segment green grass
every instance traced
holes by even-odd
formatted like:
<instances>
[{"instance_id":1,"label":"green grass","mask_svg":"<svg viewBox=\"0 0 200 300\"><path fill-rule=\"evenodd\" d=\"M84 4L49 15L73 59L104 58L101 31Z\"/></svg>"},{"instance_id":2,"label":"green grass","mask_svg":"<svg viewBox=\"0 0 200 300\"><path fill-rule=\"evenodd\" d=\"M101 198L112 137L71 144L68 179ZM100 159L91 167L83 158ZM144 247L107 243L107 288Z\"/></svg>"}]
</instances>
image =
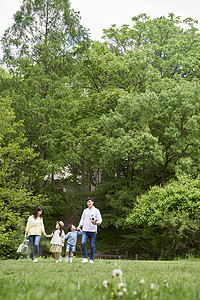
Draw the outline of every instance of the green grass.
<instances>
[{"instance_id":1,"label":"green grass","mask_svg":"<svg viewBox=\"0 0 200 300\"><path fill-rule=\"evenodd\" d=\"M14 260L0 261L0 299L19 300L33 299L52 300L50 299L84 300L93 299L98 300L109 299L116 296L112 291L116 291L115 280L122 281L126 284L127 294L119 298L122 299L151 299L174 300L196 300L200 299L200 260L155 261L139 261L95 260L94 264L82 264L80 259L74 259L72 264L63 262L56 264L53 259L39 259L39 263L33 263L29 260ZM112 270L120 268L123 273L122 279L112 277ZM109 285L106 289L102 284L104 280L109 280ZM154 283L155 289L151 290L149 284ZM143 277L145 284L138 284ZM133 295L133 291L137 291L137 296ZM167 283L163 283L166 279Z\"/></svg>"}]
</instances>

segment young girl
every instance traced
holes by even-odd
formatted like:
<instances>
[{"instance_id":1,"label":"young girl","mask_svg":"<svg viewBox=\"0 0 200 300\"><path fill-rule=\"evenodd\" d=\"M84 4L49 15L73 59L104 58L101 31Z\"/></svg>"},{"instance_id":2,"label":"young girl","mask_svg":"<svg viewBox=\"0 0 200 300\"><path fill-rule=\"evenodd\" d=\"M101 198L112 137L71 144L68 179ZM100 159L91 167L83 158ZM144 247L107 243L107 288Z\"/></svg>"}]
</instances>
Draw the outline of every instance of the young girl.
<instances>
[{"instance_id":1,"label":"young girl","mask_svg":"<svg viewBox=\"0 0 200 300\"><path fill-rule=\"evenodd\" d=\"M70 262L71 264L73 259L73 255L76 251L76 247L77 237L78 234L82 234L81 230L77 231L75 226L72 224L71 223L68 227L68 233L63 237L62 241L65 241L63 240L68 239L66 247L66 257L65 261L68 262L69 258L69 252L70 254Z\"/></svg>"},{"instance_id":2,"label":"young girl","mask_svg":"<svg viewBox=\"0 0 200 300\"><path fill-rule=\"evenodd\" d=\"M52 237L51 241L50 242L51 246L50 250L55 256L55 262L58 263L58 261L62 261L59 258L61 254L62 250L63 245L64 247L64 241L63 243L62 239L65 235L64 230L63 232L64 223L61 221L57 221L56 224L56 228L50 235L46 235L46 237Z\"/></svg>"}]
</instances>

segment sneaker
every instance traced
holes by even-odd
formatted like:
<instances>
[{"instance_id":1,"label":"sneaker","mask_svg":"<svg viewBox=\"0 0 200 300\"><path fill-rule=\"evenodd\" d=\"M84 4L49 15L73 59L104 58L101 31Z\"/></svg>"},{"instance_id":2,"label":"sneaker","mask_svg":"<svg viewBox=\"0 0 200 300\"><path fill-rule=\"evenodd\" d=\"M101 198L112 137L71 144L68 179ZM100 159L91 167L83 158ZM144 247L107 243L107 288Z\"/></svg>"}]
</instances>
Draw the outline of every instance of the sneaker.
<instances>
[{"instance_id":1,"label":"sneaker","mask_svg":"<svg viewBox=\"0 0 200 300\"><path fill-rule=\"evenodd\" d=\"M82 258L84 259L80 262L85 263L89 262L88 261L88 259L86 258Z\"/></svg>"},{"instance_id":2,"label":"sneaker","mask_svg":"<svg viewBox=\"0 0 200 300\"><path fill-rule=\"evenodd\" d=\"M38 261L36 257L33 261L34 262L36 262L37 264Z\"/></svg>"},{"instance_id":3,"label":"sneaker","mask_svg":"<svg viewBox=\"0 0 200 300\"><path fill-rule=\"evenodd\" d=\"M70 258L70 263L72 263L72 260L74 260Z\"/></svg>"},{"instance_id":4,"label":"sneaker","mask_svg":"<svg viewBox=\"0 0 200 300\"><path fill-rule=\"evenodd\" d=\"M56 260L55 263L58 263L58 260Z\"/></svg>"},{"instance_id":5,"label":"sneaker","mask_svg":"<svg viewBox=\"0 0 200 300\"><path fill-rule=\"evenodd\" d=\"M62 262L62 256L60 256L58 261L61 262Z\"/></svg>"},{"instance_id":6,"label":"sneaker","mask_svg":"<svg viewBox=\"0 0 200 300\"><path fill-rule=\"evenodd\" d=\"M93 264L93 260L90 259L89 263L90 262L92 264Z\"/></svg>"},{"instance_id":7,"label":"sneaker","mask_svg":"<svg viewBox=\"0 0 200 300\"><path fill-rule=\"evenodd\" d=\"M65 262L68 262L69 261L69 257L67 256L66 255Z\"/></svg>"}]
</instances>

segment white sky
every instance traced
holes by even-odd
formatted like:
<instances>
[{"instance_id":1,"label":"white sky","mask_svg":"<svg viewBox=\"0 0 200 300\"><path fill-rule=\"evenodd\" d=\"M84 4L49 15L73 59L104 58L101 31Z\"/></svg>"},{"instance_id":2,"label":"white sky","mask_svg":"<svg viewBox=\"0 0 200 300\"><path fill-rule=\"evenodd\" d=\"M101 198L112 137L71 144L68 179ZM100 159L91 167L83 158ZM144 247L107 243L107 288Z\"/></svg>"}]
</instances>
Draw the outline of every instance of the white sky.
<instances>
[{"instance_id":1,"label":"white sky","mask_svg":"<svg viewBox=\"0 0 200 300\"><path fill-rule=\"evenodd\" d=\"M163 16L168 16L168 13L173 13L177 16L179 16L183 19L187 17L191 17L194 19L199 21L198 27L200 28L200 0L127 0L71 0L71 7L76 11L80 11L81 18L81 22L86 28L90 29L91 37L94 40L100 40L104 29L110 28L113 23L119 26L123 24L131 24L131 19L132 17L142 13L146 13L152 18ZM0 0L0 36L2 36L5 30L12 25L12 19L15 12L20 8L21 0Z\"/></svg>"}]
</instances>

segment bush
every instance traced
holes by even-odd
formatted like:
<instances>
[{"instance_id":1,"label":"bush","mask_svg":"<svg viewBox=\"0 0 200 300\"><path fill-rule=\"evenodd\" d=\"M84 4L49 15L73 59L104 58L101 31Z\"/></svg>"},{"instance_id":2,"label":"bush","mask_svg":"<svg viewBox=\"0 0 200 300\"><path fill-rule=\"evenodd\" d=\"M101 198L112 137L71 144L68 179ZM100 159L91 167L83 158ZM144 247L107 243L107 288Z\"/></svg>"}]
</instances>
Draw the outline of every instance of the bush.
<instances>
[{"instance_id":1,"label":"bush","mask_svg":"<svg viewBox=\"0 0 200 300\"><path fill-rule=\"evenodd\" d=\"M200 177L193 179L182 175L178 180L167 184L164 188L157 186L154 187L147 193L138 198L136 204L135 204L131 213L126 220L128 224L139 228L143 228L143 234L151 228L151 240L155 240L153 247L153 251L158 253L160 258L165 258L163 259L172 258L178 256L183 256L189 253L198 254L200 235Z\"/></svg>"}]
</instances>

